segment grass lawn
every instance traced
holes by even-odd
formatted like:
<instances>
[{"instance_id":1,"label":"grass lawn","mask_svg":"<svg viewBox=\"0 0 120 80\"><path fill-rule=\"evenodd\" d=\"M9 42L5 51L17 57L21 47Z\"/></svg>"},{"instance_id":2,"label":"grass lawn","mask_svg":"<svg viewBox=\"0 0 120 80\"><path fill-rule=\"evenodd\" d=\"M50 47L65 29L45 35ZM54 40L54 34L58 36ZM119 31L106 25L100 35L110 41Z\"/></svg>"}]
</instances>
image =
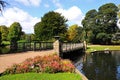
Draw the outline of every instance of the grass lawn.
<instances>
[{"instance_id":1,"label":"grass lawn","mask_svg":"<svg viewBox=\"0 0 120 80\"><path fill-rule=\"evenodd\" d=\"M0 80L82 80L79 74L69 73L58 73L54 74L42 73L43 74L37 73L27 73L23 74L19 74L9 75L2 76L1 75Z\"/></svg>"},{"instance_id":2,"label":"grass lawn","mask_svg":"<svg viewBox=\"0 0 120 80\"><path fill-rule=\"evenodd\" d=\"M11 43L8 41L2 41L2 44L9 45Z\"/></svg>"},{"instance_id":3,"label":"grass lawn","mask_svg":"<svg viewBox=\"0 0 120 80\"><path fill-rule=\"evenodd\" d=\"M109 50L120 50L120 45L115 46L117 45L88 45L87 47L87 51L85 52L89 52L87 53L96 51Z\"/></svg>"}]
</instances>

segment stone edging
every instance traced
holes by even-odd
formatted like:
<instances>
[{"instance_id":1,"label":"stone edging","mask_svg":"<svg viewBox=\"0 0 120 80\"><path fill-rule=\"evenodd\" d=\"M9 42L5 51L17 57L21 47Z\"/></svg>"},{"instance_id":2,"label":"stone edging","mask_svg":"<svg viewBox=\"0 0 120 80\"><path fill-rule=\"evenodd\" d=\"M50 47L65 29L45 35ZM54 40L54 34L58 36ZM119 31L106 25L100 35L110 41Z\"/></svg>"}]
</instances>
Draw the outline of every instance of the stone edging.
<instances>
[{"instance_id":1,"label":"stone edging","mask_svg":"<svg viewBox=\"0 0 120 80\"><path fill-rule=\"evenodd\" d=\"M82 80L88 80L86 76L84 76L76 67L75 72L81 76L82 78Z\"/></svg>"}]
</instances>

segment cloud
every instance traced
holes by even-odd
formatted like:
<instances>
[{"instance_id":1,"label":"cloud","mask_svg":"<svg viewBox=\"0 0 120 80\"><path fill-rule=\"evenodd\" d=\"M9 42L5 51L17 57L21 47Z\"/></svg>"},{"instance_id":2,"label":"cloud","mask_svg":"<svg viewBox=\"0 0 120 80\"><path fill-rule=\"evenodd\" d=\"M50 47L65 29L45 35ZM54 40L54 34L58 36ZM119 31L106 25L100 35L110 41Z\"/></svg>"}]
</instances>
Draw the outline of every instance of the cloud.
<instances>
[{"instance_id":1,"label":"cloud","mask_svg":"<svg viewBox=\"0 0 120 80\"><path fill-rule=\"evenodd\" d=\"M59 1L60 0L52 0L53 3L56 7L61 8L62 8L62 6Z\"/></svg>"},{"instance_id":2,"label":"cloud","mask_svg":"<svg viewBox=\"0 0 120 80\"><path fill-rule=\"evenodd\" d=\"M0 16L0 25L4 25L9 26L14 22L19 22L21 24L22 28L23 31L27 33L33 33L34 31L33 32L33 27L36 23L40 21L41 20L36 17L33 17L26 12L16 7L12 7L14 8L9 8L6 10L5 11L3 14L3 16Z\"/></svg>"},{"instance_id":3,"label":"cloud","mask_svg":"<svg viewBox=\"0 0 120 80\"><path fill-rule=\"evenodd\" d=\"M54 11L61 13L63 16L66 16L64 17L68 19L68 23L73 24L77 24L81 26L81 22L84 17L83 13L82 13L81 9L76 6L72 6L72 7L66 10L61 8L60 8Z\"/></svg>"},{"instance_id":4,"label":"cloud","mask_svg":"<svg viewBox=\"0 0 120 80\"><path fill-rule=\"evenodd\" d=\"M23 4L27 6L39 6L41 2L41 0L14 0L16 1Z\"/></svg>"}]
</instances>

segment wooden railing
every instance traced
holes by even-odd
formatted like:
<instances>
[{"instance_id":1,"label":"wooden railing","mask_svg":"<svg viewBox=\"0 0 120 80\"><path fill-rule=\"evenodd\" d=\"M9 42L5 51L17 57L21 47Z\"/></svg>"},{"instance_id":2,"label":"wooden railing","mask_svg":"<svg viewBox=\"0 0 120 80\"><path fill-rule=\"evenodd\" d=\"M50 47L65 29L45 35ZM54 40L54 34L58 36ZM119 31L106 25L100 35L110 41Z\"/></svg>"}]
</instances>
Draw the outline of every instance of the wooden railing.
<instances>
[{"instance_id":1,"label":"wooden railing","mask_svg":"<svg viewBox=\"0 0 120 80\"><path fill-rule=\"evenodd\" d=\"M62 50L60 51L64 52L68 52L76 50L83 48L84 48L84 47L83 43L62 43L61 48Z\"/></svg>"},{"instance_id":2,"label":"wooden railing","mask_svg":"<svg viewBox=\"0 0 120 80\"><path fill-rule=\"evenodd\" d=\"M19 52L28 51L33 51L44 50L53 49L53 42L18 42L18 47L17 51Z\"/></svg>"},{"instance_id":3,"label":"wooden railing","mask_svg":"<svg viewBox=\"0 0 120 80\"><path fill-rule=\"evenodd\" d=\"M58 53L58 55L62 53L70 52L82 49L84 50L84 43L64 43L57 41L58 42L54 42L54 50L53 47L53 42L45 42L36 41L32 42L18 42L17 49L18 50L12 49L11 48L12 51L10 52L17 52L32 51L36 51L45 50L52 49L56 52L54 53Z\"/></svg>"}]
</instances>

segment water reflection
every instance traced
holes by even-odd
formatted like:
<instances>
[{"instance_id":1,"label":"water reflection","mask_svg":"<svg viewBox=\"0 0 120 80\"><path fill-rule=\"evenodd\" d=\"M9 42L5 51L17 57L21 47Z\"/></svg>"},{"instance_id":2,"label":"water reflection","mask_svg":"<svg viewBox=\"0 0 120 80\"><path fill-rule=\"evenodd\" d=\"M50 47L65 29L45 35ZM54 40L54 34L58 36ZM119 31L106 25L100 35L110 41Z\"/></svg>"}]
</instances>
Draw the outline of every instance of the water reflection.
<instances>
[{"instance_id":1,"label":"water reflection","mask_svg":"<svg viewBox=\"0 0 120 80\"><path fill-rule=\"evenodd\" d=\"M87 76L89 80L120 80L120 51L113 51L109 53L99 52L97 52L89 54L87 54L83 56L82 57L78 62L80 61L79 65L76 61L76 64L75 64L78 69L86 75L86 78Z\"/></svg>"}]
</instances>

